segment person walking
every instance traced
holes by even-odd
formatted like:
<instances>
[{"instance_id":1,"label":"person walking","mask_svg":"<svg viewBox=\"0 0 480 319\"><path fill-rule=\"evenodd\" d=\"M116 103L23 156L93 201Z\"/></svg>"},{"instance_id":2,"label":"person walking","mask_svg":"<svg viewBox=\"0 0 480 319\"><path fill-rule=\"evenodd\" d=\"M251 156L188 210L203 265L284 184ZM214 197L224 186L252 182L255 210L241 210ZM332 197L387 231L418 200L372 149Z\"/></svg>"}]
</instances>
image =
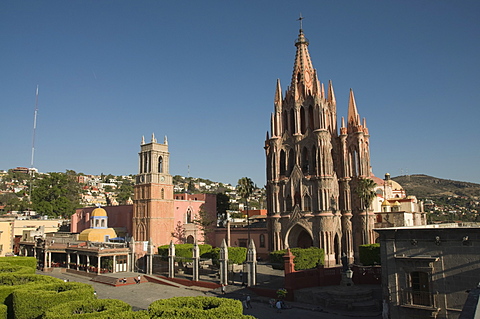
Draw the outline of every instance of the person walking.
<instances>
[{"instance_id":1,"label":"person walking","mask_svg":"<svg viewBox=\"0 0 480 319\"><path fill-rule=\"evenodd\" d=\"M225 290L225 286L226 285L222 284L221 289L222 294L225 295L226 291Z\"/></svg>"},{"instance_id":2,"label":"person walking","mask_svg":"<svg viewBox=\"0 0 480 319\"><path fill-rule=\"evenodd\" d=\"M282 305L281 301L279 299L276 304L277 312L277 313L281 313Z\"/></svg>"},{"instance_id":3,"label":"person walking","mask_svg":"<svg viewBox=\"0 0 480 319\"><path fill-rule=\"evenodd\" d=\"M247 295L246 298L246 306L247 310L248 308L252 308L251 303L251 299L250 295Z\"/></svg>"}]
</instances>

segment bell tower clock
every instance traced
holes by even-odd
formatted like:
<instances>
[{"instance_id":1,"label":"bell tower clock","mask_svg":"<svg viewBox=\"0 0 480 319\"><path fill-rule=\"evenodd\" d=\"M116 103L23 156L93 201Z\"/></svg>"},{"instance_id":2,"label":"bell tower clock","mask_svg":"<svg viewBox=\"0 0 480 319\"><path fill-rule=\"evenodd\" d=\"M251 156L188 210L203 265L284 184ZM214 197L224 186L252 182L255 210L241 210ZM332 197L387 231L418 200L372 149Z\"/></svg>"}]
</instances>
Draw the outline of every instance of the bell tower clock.
<instances>
[{"instance_id":1,"label":"bell tower clock","mask_svg":"<svg viewBox=\"0 0 480 319\"><path fill-rule=\"evenodd\" d=\"M169 155L167 138L165 137L163 144L158 143L153 133L152 138L150 143L145 143L145 139L142 136L141 149L139 155L139 171L134 188L133 223L133 235L136 241L140 241L147 242L151 240L155 247L169 243L172 238L171 233L174 228L174 211L173 188L172 176L169 173Z\"/></svg>"}]
</instances>

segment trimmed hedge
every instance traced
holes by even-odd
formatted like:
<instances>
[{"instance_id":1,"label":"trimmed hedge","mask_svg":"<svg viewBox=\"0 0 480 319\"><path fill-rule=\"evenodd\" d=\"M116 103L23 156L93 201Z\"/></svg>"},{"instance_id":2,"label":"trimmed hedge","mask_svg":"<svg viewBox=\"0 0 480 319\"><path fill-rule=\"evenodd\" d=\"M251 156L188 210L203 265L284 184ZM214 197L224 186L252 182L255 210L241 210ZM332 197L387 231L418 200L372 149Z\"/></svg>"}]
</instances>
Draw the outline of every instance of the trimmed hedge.
<instances>
[{"instance_id":1,"label":"trimmed hedge","mask_svg":"<svg viewBox=\"0 0 480 319\"><path fill-rule=\"evenodd\" d=\"M20 266L32 268L34 273L35 272L37 265L37 261L35 257L23 257L17 256L15 257L0 257L0 264L6 263L15 266Z\"/></svg>"},{"instance_id":2,"label":"trimmed hedge","mask_svg":"<svg viewBox=\"0 0 480 319\"><path fill-rule=\"evenodd\" d=\"M23 319L36 318L42 315L47 310L54 306L64 303L68 303L81 300L95 299L93 287L91 285L74 282L63 282L61 283L57 283L27 287L15 290L12 295L13 310L16 319Z\"/></svg>"},{"instance_id":3,"label":"trimmed hedge","mask_svg":"<svg viewBox=\"0 0 480 319\"><path fill-rule=\"evenodd\" d=\"M23 274L10 273L6 274L0 274L0 303L4 303L8 305L9 302L5 303L7 298L11 293L17 289L30 287L39 284L63 283L63 280L56 278L47 276L32 274Z\"/></svg>"},{"instance_id":4,"label":"trimmed hedge","mask_svg":"<svg viewBox=\"0 0 480 319\"><path fill-rule=\"evenodd\" d=\"M0 263L0 274L16 273L17 274L35 274L35 270L30 267L22 266L18 266L7 263Z\"/></svg>"},{"instance_id":5,"label":"trimmed hedge","mask_svg":"<svg viewBox=\"0 0 480 319\"><path fill-rule=\"evenodd\" d=\"M201 297L176 297L168 299L161 299L153 302L148 309L152 318L190 318L201 319L205 318L209 319L224 318L249 318L242 315L243 309L241 302L237 300L215 297Z\"/></svg>"},{"instance_id":6,"label":"trimmed hedge","mask_svg":"<svg viewBox=\"0 0 480 319\"><path fill-rule=\"evenodd\" d=\"M0 304L0 319L6 319L7 317L8 311L8 307L6 305L2 304Z\"/></svg>"},{"instance_id":7,"label":"trimmed hedge","mask_svg":"<svg viewBox=\"0 0 480 319\"><path fill-rule=\"evenodd\" d=\"M228 247L228 252L229 264L241 264L245 262L247 253L247 248L243 247ZM219 263L220 253L220 248L216 247L218 248L214 248L210 254L210 256L212 259L212 263L216 265L220 264Z\"/></svg>"},{"instance_id":8,"label":"trimmed hedge","mask_svg":"<svg viewBox=\"0 0 480 319\"><path fill-rule=\"evenodd\" d=\"M295 268L293 269L297 270L312 269L324 264L324 253L323 249L316 247L312 247L308 248L290 248L291 253L295 256L294 260ZM284 263L283 256L287 253L287 249L275 251L270 253L270 261L274 269L284 269Z\"/></svg>"},{"instance_id":9,"label":"trimmed hedge","mask_svg":"<svg viewBox=\"0 0 480 319\"><path fill-rule=\"evenodd\" d=\"M147 318L144 312L141 313L136 317L134 312L131 312L131 306L123 301L115 299L95 299L91 300L74 301L57 305L51 308L45 312L42 318L47 319L81 318L115 319L119 318Z\"/></svg>"},{"instance_id":10,"label":"trimmed hedge","mask_svg":"<svg viewBox=\"0 0 480 319\"><path fill-rule=\"evenodd\" d=\"M360 262L365 266L369 266L377 264L381 264L380 250L380 246L379 242L374 244L360 245L359 248L359 252Z\"/></svg>"},{"instance_id":11,"label":"trimmed hedge","mask_svg":"<svg viewBox=\"0 0 480 319\"><path fill-rule=\"evenodd\" d=\"M176 257L191 258L193 258L193 244L176 244L175 247L175 253ZM198 245L199 247L200 256L207 254L212 250L212 246L207 244ZM163 245L158 247L158 254L164 256L164 257L168 257L169 251L169 245Z\"/></svg>"}]
</instances>

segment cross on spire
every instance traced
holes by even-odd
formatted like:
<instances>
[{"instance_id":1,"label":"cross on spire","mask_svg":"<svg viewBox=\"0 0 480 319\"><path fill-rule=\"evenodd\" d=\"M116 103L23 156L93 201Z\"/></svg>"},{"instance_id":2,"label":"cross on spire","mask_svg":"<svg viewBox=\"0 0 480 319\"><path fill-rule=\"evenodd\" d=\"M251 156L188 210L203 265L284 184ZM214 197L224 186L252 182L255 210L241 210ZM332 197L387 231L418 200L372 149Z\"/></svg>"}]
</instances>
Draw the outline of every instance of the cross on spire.
<instances>
[{"instance_id":1,"label":"cross on spire","mask_svg":"<svg viewBox=\"0 0 480 319\"><path fill-rule=\"evenodd\" d=\"M300 13L300 17L296 20L299 21L300 21L300 30L304 29L303 28L303 21L301 21L305 18L301 16L303 15Z\"/></svg>"}]
</instances>

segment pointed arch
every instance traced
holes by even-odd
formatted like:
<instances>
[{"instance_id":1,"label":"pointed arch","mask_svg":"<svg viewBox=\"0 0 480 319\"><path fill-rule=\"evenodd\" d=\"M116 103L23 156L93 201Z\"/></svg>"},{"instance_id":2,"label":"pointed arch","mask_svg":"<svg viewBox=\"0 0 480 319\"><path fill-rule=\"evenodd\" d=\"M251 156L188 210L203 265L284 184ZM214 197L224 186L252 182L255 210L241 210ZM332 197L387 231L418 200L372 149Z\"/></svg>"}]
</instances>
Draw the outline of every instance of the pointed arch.
<instances>
[{"instance_id":1,"label":"pointed arch","mask_svg":"<svg viewBox=\"0 0 480 319\"><path fill-rule=\"evenodd\" d=\"M158 173L163 173L163 157L161 156L159 156L158 161Z\"/></svg>"},{"instance_id":2,"label":"pointed arch","mask_svg":"<svg viewBox=\"0 0 480 319\"><path fill-rule=\"evenodd\" d=\"M295 165L295 151L292 149L289 150L288 165L288 177L291 174Z\"/></svg>"},{"instance_id":3,"label":"pointed arch","mask_svg":"<svg viewBox=\"0 0 480 319\"><path fill-rule=\"evenodd\" d=\"M306 117L306 113L307 111L303 106L300 110L300 118L301 134L305 134L306 132L307 124Z\"/></svg>"},{"instance_id":4,"label":"pointed arch","mask_svg":"<svg viewBox=\"0 0 480 319\"><path fill-rule=\"evenodd\" d=\"M302 172L307 175L310 171L309 162L309 155L307 147L304 147L302 150L302 155L301 153L302 161Z\"/></svg>"},{"instance_id":5,"label":"pointed arch","mask_svg":"<svg viewBox=\"0 0 480 319\"><path fill-rule=\"evenodd\" d=\"M289 126L291 134L295 134L296 133L295 122L295 112L293 108L291 109L290 110L290 127Z\"/></svg>"},{"instance_id":6,"label":"pointed arch","mask_svg":"<svg viewBox=\"0 0 480 319\"><path fill-rule=\"evenodd\" d=\"M313 106L311 105L309 105L308 110L308 126L312 131L315 130L314 123L314 115Z\"/></svg>"},{"instance_id":7,"label":"pointed arch","mask_svg":"<svg viewBox=\"0 0 480 319\"><path fill-rule=\"evenodd\" d=\"M305 194L303 198L303 210L309 212L307 211L312 211L311 204L311 197L307 194Z\"/></svg>"},{"instance_id":8,"label":"pointed arch","mask_svg":"<svg viewBox=\"0 0 480 319\"><path fill-rule=\"evenodd\" d=\"M287 160L286 151L282 149L280 152L279 165L279 172L280 176L284 176L286 175L287 167Z\"/></svg>"}]
</instances>

